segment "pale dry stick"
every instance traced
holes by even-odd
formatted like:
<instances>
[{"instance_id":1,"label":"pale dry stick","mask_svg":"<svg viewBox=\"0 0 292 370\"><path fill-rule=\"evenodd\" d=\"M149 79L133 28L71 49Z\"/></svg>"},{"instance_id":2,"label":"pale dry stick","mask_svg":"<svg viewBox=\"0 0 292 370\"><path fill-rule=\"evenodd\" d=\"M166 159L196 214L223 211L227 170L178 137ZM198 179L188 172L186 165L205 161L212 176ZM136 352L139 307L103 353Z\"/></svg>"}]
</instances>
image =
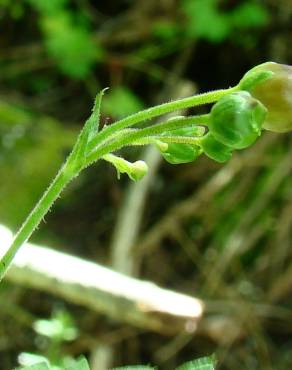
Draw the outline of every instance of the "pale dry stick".
<instances>
[{"instance_id":1,"label":"pale dry stick","mask_svg":"<svg viewBox=\"0 0 292 370\"><path fill-rule=\"evenodd\" d=\"M125 322L134 326L167 334L172 334L186 330L186 325L190 320L195 321L200 319L205 306L201 300L160 287L153 283L131 278L95 263L83 260L48 248L26 243L16 256L7 275L7 279L12 282L23 286L41 290L57 295L70 302L84 306L96 312L105 314L110 318L119 322ZM12 239L12 234L7 228L1 227L0 232L1 237L0 250L0 255L4 254Z\"/></svg>"},{"instance_id":2,"label":"pale dry stick","mask_svg":"<svg viewBox=\"0 0 292 370\"><path fill-rule=\"evenodd\" d=\"M166 289L161 288L153 283L132 278L115 272L98 264L86 261L48 248L27 243L17 256L7 275L7 280L19 285L48 292L74 304L81 305L98 313L105 314L108 318L121 323L128 323L136 327L157 332L161 334L173 335L193 332L198 324L198 332L212 338L216 341L229 340L237 329L236 321L226 315L208 317L202 320L205 304L202 300ZM287 311L280 313L276 312L277 307L257 304L253 306L253 310L257 315L265 317L287 315ZM4 252L2 248L8 245L12 237L11 232L6 228L0 226L0 236L1 244L0 255ZM216 301L213 305L216 312L226 313L229 304L224 301L220 302ZM244 336L244 331L237 332L240 337ZM225 338L222 337L222 330L225 330ZM207 302L208 312L211 304ZM64 264L69 269L63 269ZM231 328L228 333L225 328ZM76 271L83 272L76 275Z\"/></svg>"}]
</instances>

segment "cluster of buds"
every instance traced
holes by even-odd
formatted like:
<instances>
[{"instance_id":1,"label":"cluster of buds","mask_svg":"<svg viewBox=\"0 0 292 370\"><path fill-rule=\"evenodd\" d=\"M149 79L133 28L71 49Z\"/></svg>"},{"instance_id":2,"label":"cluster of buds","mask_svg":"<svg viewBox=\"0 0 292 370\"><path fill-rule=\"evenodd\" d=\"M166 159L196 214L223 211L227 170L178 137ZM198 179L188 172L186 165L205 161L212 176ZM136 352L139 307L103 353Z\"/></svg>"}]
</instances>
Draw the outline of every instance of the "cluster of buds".
<instances>
[{"instance_id":1,"label":"cluster of buds","mask_svg":"<svg viewBox=\"0 0 292 370\"><path fill-rule=\"evenodd\" d=\"M219 100L212 108L210 113L209 128L209 132L202 140L202 147L205 153L211 158L220 162L225 162L231 157L232 151L245 148L254 143L256 139L260 136L263 124L266 117L267 111L264 105L254 98L247 91L239 91L226 96Z\"/></svg>"},{"instance_id":2,"label":"cluster of buds","mask_svg":"<svg viewBox=\"0 0 292 370\"><path fill-rule=\"evenodd\" d=\"M271 62L267 62L257 66L246 73L234 90L217 101L213 106L208 117L208 133L198 138L198 143L195 145L179 143L168 144L168 148L161 149L162 156L169 162L173 164L190 162L196 159L201 153L205 153L209 157L218 162L225 162L231 158L233 151L243 149L252 145L261 134L263 129L278 132L287 132L292 130L292 67L287 65L279 64ZM171 131L171 135L177 135L190 136L194 134L191 129L185 128Z\"/></svg>"},{"instance_id":3,"label":"cluster of buds","mask_svg":"<svg viewBox=\"0 0 292 370\"><path fill-rule=\"evenodd\" d=\"M249 70L235 87L224 91L219 99L213 99L217 102L212 106L209 114L187 117L175 117L157 126L151 126L146 136L136 142L136 145L142 145L146 143L156 144L164 159L171 164L181 164L195 161L202 153L214 160L221 163L228 161L231 157L234 151L244 149L252 145L259 137L264 129L276 132L287 132L292 130L292 66L268 62L259 65ZM129 162L112 154L108 154L101 157L116 167L118 174L125 173L134 181L140 180L147 172L147 165L144 161Z\"/></svg>"}]
</instances>

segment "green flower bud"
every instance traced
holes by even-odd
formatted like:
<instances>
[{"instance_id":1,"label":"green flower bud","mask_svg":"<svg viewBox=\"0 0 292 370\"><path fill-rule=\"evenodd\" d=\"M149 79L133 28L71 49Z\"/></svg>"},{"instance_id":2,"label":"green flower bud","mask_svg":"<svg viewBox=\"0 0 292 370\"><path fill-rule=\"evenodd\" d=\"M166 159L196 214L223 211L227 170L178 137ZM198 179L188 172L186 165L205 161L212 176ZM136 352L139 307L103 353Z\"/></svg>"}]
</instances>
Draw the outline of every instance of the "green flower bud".
<instances>
[{"instance_id":1,"label":"green flower bud","mask_svg":"<svg viewBox=\"0 0 292 370\"><path fill-rule=\"evenodd\" d=\"M159 150L166 161L172 164L176 164L187 163L192 162L198 158L202 151L198 145L185 144L181 143L168 143L167 150ZM167 136L171 135L178 136L201 136L202 132L201 127L186 127L183 128L172 130L166 133ZM163 141L163 138L160 139Z\"/></svg>"},{"instance_id":2,"label":"green flower bud","mask_svg":"<svg viewBox=\"0 0 292 370\"><path fill-rule=\"evenodd\" d=\"M147 173L148 172L148 168L147 164L143 161L141 160L139 160L133 163L132 164L130 171L127 172L129 177L134 181L138 181L142 179Z\"/></svg>"},{"instance_id":3,"label":"green flower bud","mask_svg":"<svg viewBox=\"0 0 292 370\"><path fill-rule=\"evenodd\" d=\"M232 154L232 150L231 148L216 140L210 132L204 136L201 140L201 146L205 154L210 158L220 163L223 163L227 161L231 158Z\"/></svg>"},{"instance_id":4,"label":"green flower bud","mask_svg":"<svg viewBox=\"0 0 292 370\"><path fill-rule=\"evenodd\" d=\"M238 85L239 89L249 91L259 84L262 83L272 77L275 74L269 69L269 65L273 62L267 62L262 64L261 64L253 68L246 73L240 81Z\"/></svg>"},{"instance_id":5,"label":"green flower bud","mask_svg":"<svg viewBox=\"0 0 292 370\"><path fill-rule=\"evenodd\" d=\"M259 101L255 99L246 91L241 91L227 95L219 100L212 108L210 113L209 130L211 132L215 139L233 149L241 149L249 146L260 136L262 126L266 116L267 110Z\"/></svg>"},{"instance_id":6,"label":"green flower bud","mask_svg":"<svg viewBox=\"0 0 292 370\"><path fill-rule=\"evenodd\" d=\"M272 62L268 62L257 66L245 74L239 85L241 89L243 88L242 84L251 74L268 72L272 73L271 77L266 79L246 88L254 98L258 99L267 109L268 111L266 119L263 125L263 128L276 132L287 132L292 130L292 66Z\"/></svg>"},{"instance_id":7,"label":"green flower bud","mask_svg":"<svg viewBox=\"0 0 292 370\"><path fill-rule=\"evenodd\" d=\"M140 160L136 161L137 162L132 163L128 161L123 158L110 153L103 156L102 158L108 162L112 164L113 164L117 171L118 177L119 179L120 177L120 173L126 173L129 177L131 180L136 181L140 180L146 175L148 171L148 167L146 163L144 161Z\"/></svg>"}]
</instances>

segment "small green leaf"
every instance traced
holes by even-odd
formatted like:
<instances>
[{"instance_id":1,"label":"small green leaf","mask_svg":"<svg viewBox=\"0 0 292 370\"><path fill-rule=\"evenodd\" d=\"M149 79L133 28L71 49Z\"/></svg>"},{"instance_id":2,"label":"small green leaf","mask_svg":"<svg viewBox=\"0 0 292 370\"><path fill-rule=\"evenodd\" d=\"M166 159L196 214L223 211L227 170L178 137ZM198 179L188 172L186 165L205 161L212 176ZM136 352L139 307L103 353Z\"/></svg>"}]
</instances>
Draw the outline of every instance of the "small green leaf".
<instances>
[{"instance_id":1,"label":"small green leaf","mask_svg":"<svg viewBox=\"0 0 292 370\"><path fill-rule=\"evenodd\" d=\"M53 14L60 10L62 10L68 2L68 0L27 0L32 6L33 7L40 12L46 14L51 13Z\"/></svg>"},{"instance_id":2,"label":"small green leaf","mask_svg":"<svg viewBox=\"0 0 292 370\"><path fill-rule=\"evenodd\" d=\"M72 171L76 171L82 167L85 161L86 157L89 153L87 148L90 141L93 137L97 134L100 120L100 115L101 103L103 95L107 88L104 88L101 92L97 94L91 114L80 133L72 151L70 158L68 162L68 166Z\"/></svg>"},{"instance_id":3,"label":"small green leaf","mask_svg":"<svg viewBox=\"0 0 292 370\"><path fill-rule=\"evenodd\" d=\"M43 14L41 21L41 25L44 35L44 42L48 53L55 61L61 71L72 78L79 79L83 79L87 77L91 71L95 63L103 58L103 50L101 45L92 38L92 35L82 22L76 22L74 15L65 10L61 10L57 13L49 14Z\"/></svg>"},{"instance_id":4,"label":"small green leaf","mask_svg":"<svg viewBox=\"0 0 292 370\"><path fill-rule=\"evenodd\" d=\"M261 4L254 1L249 1L241 4L237 6L231 14L231 20L234 26L236 26L241 29L244 29L254 27L258 27L266 25L270 18L266 8Z\"/></svg>"},{"instance_id":5,"label":"small green leaf","mask_svg":"<svg viewBox=\"0 0 292 370\"><path fill-rule=\"evenodd\" d=\"M219 42L223 41L227 37L230 32L230 23L227 14L220 12L218 8L218 4L217 0L183 0L182 5L182 10L185 14L187 18L187 21L185 25L185 30L186 36L193 38L201 38L206 39L212 42Z\"/></svg>"},{"instance_id":6,"label":"small green leaf","mask_svg":"<svg viewBox=\"0 0 292 370\"><path fill-rule=\"evenodd\" d=\"M21 352L18 357L19 364L25 367L25 368L31 366L38 364L46 364L48 368L49 366L49 362L46 357L43 356L38 354L27 352Z\"/></svg>"},{"instance_id":7,"label":"small green leaf","mask_svg":"<svg viewBox=\"0 0 292 370\"><path fill-rule=\"evenodd\" d=\"M71 366L65 368L65 370L90 370L88 362L84 357L80 357L73 365L69 365Z\"/></svg>"},{"instance_id":8,"label":"small green leaf","mask_svg":"<svg viewBox=\"0 0 292 370\"><path fill-rule=\"evenodd\" d=\"M209 357L205 357L194 360L186 363L178 367L176 370L215 370L215 360L213 356L207 356Z\"/></svg>"},{"instance_id":9,"label":"small green leaf","mask_svg":"<svg viewBox=\"0 0 292 370\"><path fill-rule=\"evenodd\" d=\"M63 310L58 310L53 314L51 319L47 320L41 319L43 320L38 320L34 323L33 327L36 332L42 335L50 338L54 340L70 341L76 339L78 333L77 329L74 324L72 318L68 312Z\"/></svg>"}]
</instances>

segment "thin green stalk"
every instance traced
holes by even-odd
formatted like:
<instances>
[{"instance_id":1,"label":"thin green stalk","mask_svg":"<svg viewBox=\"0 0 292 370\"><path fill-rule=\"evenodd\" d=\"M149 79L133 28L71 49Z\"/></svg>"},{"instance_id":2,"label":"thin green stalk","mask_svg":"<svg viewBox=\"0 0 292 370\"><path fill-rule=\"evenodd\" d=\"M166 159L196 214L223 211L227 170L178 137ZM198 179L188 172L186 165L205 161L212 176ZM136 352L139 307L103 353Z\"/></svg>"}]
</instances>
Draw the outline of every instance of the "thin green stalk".
<instances>
[{"instance_id":1,"label":"thin green stalk","mask_svg":"<svg viewBox=\"0 0 292 370\"><path fill-rule=\"evenodd\" d=\"M139 112L121 120L110 126L105 128L88 141L91 134L96 128L96 122L99 118L100 105L103 92L97 95L96 105L90 118L85 125L70 156L19 230L9 248L0 261L0 281L2 280L13 259L20 248L30 237L59 195L72 178L76 176L81 170L99 159L103 156L119 149L124 146L139 143L144 139L145 143L152 143L156 138L160 138L159 134L186 124L207 123L208 115L197 116L186 118L179 118L142 129L125 131L126 128L143 121L177 110L214 102L223 96L239 89L236 87L230 89L214 91L162 104ZM173 142L196 143L197 138L163 136L163 141Z\"/></svg>"},{"instance_id":2,"label":"thin green stalk","mask_svg":"<svg viewBox=\"0 0 292 370\"><path fill-rule=\"evenodd\" d=\"M142 145L153 144L158 140L160 140L166 143L178 143L185 144L198 145L200 142L200 137L177 136L173 136L157 135L155 136L151 136L138 139L131 143L133 145Z\"/></svg>"},{"instance_id":3,"label":"thin green stalk","mask_svg":"<svg viewBox=\"0 0 292 370\"><path fill-rule=\"evenodd\" d=\"M106 154L117 150L132 143L138 143L139 139L143 140L147 137L151 137L153 142L154 135L158 135L164 132L178 128L183 127L190 127L190 125L201 124L207 124L209 119L209 114L195 116L175 118L171 120L153 125L142 129L130 129L122 130L116 133L109 137L108 141L104 141L99 145L95 146L94 150L88 155L86 162L86 167L92 163L97 160L102 156ZM147 144L146 140L143 145ZM163 138L164 141L164 135Z\"/></svg>"},{"instance_id":4,"label":"thin green stalk","mask_svg":"<svg viewBox=\"0 0 292 370\"><path fill-rule=\"evenodd\" d=\"M115 141L109 141L100 145L93 151L88 155L85 163L85 167L86 167L100 159L103 156L108 153L114 152L120 149L125 146L134 145L141 145L152 144L155 139L171 142L177 142L170 137L166 136L153 135L150 127L143 129L138 130L134 130L131 132L127 132L127 136L122 134L119 136L115 136ZM192 138L185 136L175 136L175 140L177 138L180 143L196 144L199 138ZM149 139L147 142L147 138Z\"/></svg>"},{"instance_id":5,"label":"thin green stalk","mask_svg":"<svg viewBox=\"0 0 292 370\"><path fill-rule=\"evenodd\" d=\"M178 110L215 102L219 100L222 97L238 90L238 86L235 86L228 89L224 89L212 91L173 101L156 106L152 107L134 114L127 117L118 121L111 125L106 127L96 135L89 144L89 149L92 150L96 147L96 145L112 134L123 129L134 125L140 122L151 119L158 116Z\"/></svg>"},{"instance_id":6,"label":"thin green stalk","mask_svg":"<svg viewBox=\"0 0 292 370\"><path fill-rule=\"evenodd\" d=\"M0 283L3 278L13 259L20 248L29 238L33 232L35 230L54 202L57 199L61 192L74 176L66 172L66 164L60 170L53 181L48 188L22 225L15 237L11 245L0 261Z\"/></svg>"}]
</instances>

